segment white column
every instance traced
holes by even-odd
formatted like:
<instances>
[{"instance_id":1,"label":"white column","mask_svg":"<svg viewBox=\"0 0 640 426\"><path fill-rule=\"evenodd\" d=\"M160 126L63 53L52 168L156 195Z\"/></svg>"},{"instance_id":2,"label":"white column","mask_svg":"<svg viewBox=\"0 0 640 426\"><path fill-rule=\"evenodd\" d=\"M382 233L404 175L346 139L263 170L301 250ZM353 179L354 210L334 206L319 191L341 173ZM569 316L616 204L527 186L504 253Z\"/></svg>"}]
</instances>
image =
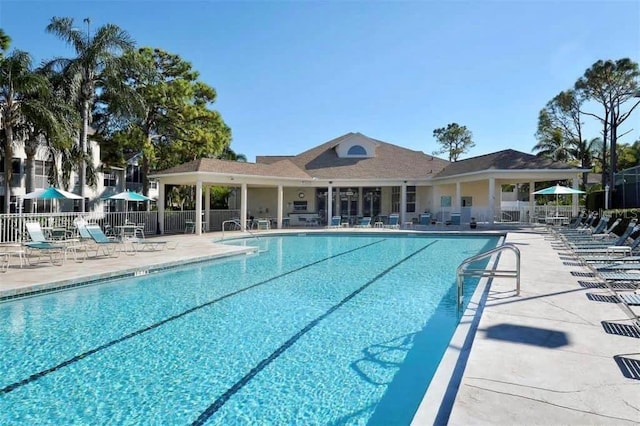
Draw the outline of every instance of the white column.
<instances>
[{"instance_id":1,"label":"white column","mask_svg":"<svg viewBox=\"0 0 640 426\"><path fill-rule=\"evenodd\" d=\"M531 181L530 183L529 181L529 222L532 223L535 221L535 194L533 194L535 191L535 182Z\"/></svg>"},{"instance_id":2,"label":"white column","mask_svg":"<svg viewBox=\"0 0 640 426\"><path fill-rule=\"evenodd\" d=\"M336 193L336 210L335 215L341 215L341 202L340 187L338 187Z\"/></svg>"},{"instance_id":3,"label":"white column","mask_svg":"<svg viewBox=\"0 0 640 426\"><path fill-rule=\"evenodd\" d=\"M456 182L456 199L455 204L457 211L461 213L461 206L462 208L461 201L461 186L460 182Z\"/></svg>"},{"instance_id":4,"label":"white column","mask_svg":"<svg viewBox=\"0 0 640 426\"><path fill-rule=\"evenodd\" d=\"M242 231L246 231L247 211L247 184L242 182L241 189L241 195L240 218L240 222Z\"/></svg>"},{"instance_id":5,"label":"white column","mask_svg":"<svg viewBox=\"0 0 640 426\"><path fill-rule=\"evenodd\" d=\"M431 189L431 200L432 198L431 209L432 219L435 220L436 218L436 212L439 207L440 209L440 203L438 199L437 200L437 195L436 186L432 186Z\"/></svg>"},{"instance_id":6,"label":"white column","mask_svg":"<svg viewBox=\"0 0 640 426\"><path fill-rule=\"evenodd\" d=\"M573 194L572 197L572 216L576 216L578 213L578 194ZM572 185L573 189L578 190L579 190L579 180L575 177L572 181Z\"/></svg>"},{"instance_id":7,"label":"white column","mask_svg":"<svg viewBox=\"0 0 640 426\"><path fill-rule=\"evenodd\" d=\"M405 222L406 220L406 201L407 195L406 197L407 186L406 182L403 182L401 186L400 207L400 222L401 224Z\"/></svg>"},{"instance_id":8,"label":"white column","mask_svg":"<svg viewBox=\"0 0 640 426\"><path fill-rule=\"evenodd\" d=\"M205 220L204 227L205 231L209 231L210 223L210 197L211 193L210 189L211 187L210 185L206 185L204 186L205 196L205 203L204 210L205 214L204 216Z\"/></svg>"},{"instance_id":9,"label":"white column","mask_svg":"<svg viewBox=\"0 0 640 426\"><path fill-rule=\"evenodd\" d=\"M195 227L196 227L195 231L196 235L202 235L202 190L203 186L202 181L198 180L196 183L196 198Z\"/></svg>"},{"instance_id":10,"label":"white column","mask_svg":"<svg viewBox=\"0 0 640 426\"><path fill-rule=\"evenodd\" d=\"M278 185L277 190L277 228L280 229L282 228L283 216L283 187L282 185Z\"/></svg>"},{"instance_id":11,"label":"white column","mask_svg":"<svg viewBox=\"0 0 640 426\"><path fill-rule=\"evenodd\" d=\"M333 217L333 189L332 185L329 185L327 191L327 216L328 224L332 223L331 222L331 218Z\"/></svg>"},{"instance_id":12,"label":"white column","mask_svg":"<svg viewBox=\"0 0 640 426\"><path fill-rule=\"evenodd\" d=\"M157 199L158 218L158 222L159 232L164 235L164 222L165 200L165 185L163 181L158 182L159 187L158 200Z\"/></svg>"},{"instance_id":13,"label":"white column","mask_svg":"<svg viewBox=\"0 0 640 426\"><path fill-rule=\"evenodd\" d=\"M489 224L494 224L495 208L495 177L494 179L493 177L489 179L489 194L488 198L489 210Z\"/></svg>"}]
</instances>

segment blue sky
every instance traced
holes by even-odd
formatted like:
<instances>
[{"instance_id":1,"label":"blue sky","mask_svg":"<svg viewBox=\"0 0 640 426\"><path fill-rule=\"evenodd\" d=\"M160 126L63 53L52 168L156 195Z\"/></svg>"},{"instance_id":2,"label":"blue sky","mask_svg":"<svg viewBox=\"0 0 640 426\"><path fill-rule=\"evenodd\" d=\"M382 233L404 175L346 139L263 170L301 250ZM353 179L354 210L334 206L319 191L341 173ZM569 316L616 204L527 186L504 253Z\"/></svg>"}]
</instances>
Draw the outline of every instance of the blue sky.
<instances>
[{"instance_id":1,"label":"blue sky","mask_svg":"<svg viewBox=\"0 0 640 426\"><path fill-rule=\"evenodd\" d=\"M203 81L217 89L218 99L215 105L233 131L232 149L254 161L256 155L293 155L348 132L356 132L429 154L438 148L432 131L454 121L471 129L476 147L462 158L509 148L530 152L536 142L534 136L539 111L556 93L569 88L596 60L628 57L637 62L640 58L640 3L636 0L568 1L258 1L54 1L0 0L0 25L13 39L12 47L31 52L37 63L44 59L72 54L58 38L44 31L52 16L73 17L81 28L85 17L90 17L92 28L111 22L128 31L139 46L160 47L191 62ZM623 130L635 129L620 142L632 143L640 133L640 110L626 122ZM598 136L599 126L588 124L589 138Z\"/></svg>"}]
</instances>

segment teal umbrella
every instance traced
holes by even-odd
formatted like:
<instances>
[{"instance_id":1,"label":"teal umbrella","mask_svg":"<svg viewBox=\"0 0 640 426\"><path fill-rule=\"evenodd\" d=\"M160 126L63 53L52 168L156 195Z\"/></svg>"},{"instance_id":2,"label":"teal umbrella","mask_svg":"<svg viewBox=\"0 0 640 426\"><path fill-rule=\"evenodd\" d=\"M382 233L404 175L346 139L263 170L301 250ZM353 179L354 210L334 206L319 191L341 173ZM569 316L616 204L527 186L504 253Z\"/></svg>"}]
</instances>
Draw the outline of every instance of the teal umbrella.
<instances>
[{"instance_id":1,"label":"teal umbrella","mask_svg":"<svg viewBox=\"0 0 640 426\"><path fill-rule=\"evenodd\" d=\"M533 192L533 194L538 195L556 195L556 216L558 216L558 195L564 195L583 194L586 192L579 190L567 187L558 184L547 188Z\"/></svg>"},{"instance_id":2,"label":"teal umbrella","mask_svg":"<svg viewBox=\"0 0 640 426\"><path fill-rule=\"evenodd\" d=\"M124 200L126 203L126 211L128 211L128 202L137 202L152 201L152 199L142 194L127 190L104 198L110 200Z\"/></svg>"},{"instance_id":3,"label":"teal umbrella","mask_svg":"<svg viewBox=\"0 0 640 426\"><path fill-rule=\"evenodd\" d=\"M32 192L26 194L22 196L22 199L41 199L45 200L64 199L83 200L82 196L50 186L49 188L43 189L39 189ZM53 210L53 202L51 205L51 210Z\"/></svg>"},{"instance_id":4,"label":"teal umbrella","mask_svg":"<svg viewBox=\"0 0 640 426\"><path fill-rule=\"evenodd\" d=\"M81 195L74 194L54 187L50 187L45 189L39 189L26 194L21 198L26 199L82 199Z\"/></svg>"},{"instance_id":5,"label":"teal umbrella","mask_svg":"<svg viewBox=\"0 0 640 426\"><path fill-rule=\"evenodd\" d=\"M135 192L129 191L125 191L111 196L105 198L107 199L118 200L124 200L128 202L131 201L138 202L151 201L152 199L141 194Z\"/></svg>"}]
</instances>

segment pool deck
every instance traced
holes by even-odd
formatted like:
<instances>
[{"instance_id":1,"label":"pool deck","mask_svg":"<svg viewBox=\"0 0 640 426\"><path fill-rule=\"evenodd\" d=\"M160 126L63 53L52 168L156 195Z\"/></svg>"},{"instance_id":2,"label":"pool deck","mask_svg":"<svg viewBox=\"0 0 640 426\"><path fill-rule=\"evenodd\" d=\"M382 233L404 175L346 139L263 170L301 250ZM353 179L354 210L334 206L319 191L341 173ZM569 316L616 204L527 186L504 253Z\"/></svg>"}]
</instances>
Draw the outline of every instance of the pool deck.
<instances>
[{"instance_id":1,"label":"pool deck","mask_svg":"<svg viewBox=\"0 0 640 426\"><path fill-rule=\"evenodd\" d=\"M477 329L469 350L470 337L464 342L451 341L450 352L461 352L468 362L456 364L460 385L457 394L446 398L439 413L437 404L422 403L413 423L419 425L436 424L465 425L587 425L636 425L640 423L640 332L631 326L630 313L612 299L610 290L597 287L595 278L587 276L589 271L554 247L554 241L541 227L508 231L506 241L515 244L521 251L521 294L514 296L515 280L508 278L494 278L480 302L483 307L481 315L474 316L475 310L473 305L462 320L463 325ZM121 254L116 258L90 257L80 264L69 258L61 267L45 263L19 268L19 257L12 256L10 269L0 275L0 297L55 286L73 285L89 278L104 278L121 274L134 274L167 264L175 265L244 253L247 249L211 243L222 236L218 233L209 233L201 236L189 235L164 236L159 239L178 244L174 250L145 251L132 255ZM499 268L510 269L514 263L514 254L505 251L499 259Z\"/></svg>"}]
</instances>

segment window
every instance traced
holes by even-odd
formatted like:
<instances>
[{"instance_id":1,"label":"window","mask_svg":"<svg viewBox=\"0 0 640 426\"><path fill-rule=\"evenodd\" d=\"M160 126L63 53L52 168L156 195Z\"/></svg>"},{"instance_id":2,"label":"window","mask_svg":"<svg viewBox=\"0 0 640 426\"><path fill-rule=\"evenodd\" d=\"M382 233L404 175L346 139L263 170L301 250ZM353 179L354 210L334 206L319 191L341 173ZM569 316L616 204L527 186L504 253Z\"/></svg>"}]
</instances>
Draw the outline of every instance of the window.
<instances>
[{"instance_id":1,"label":"window","mask_svg":"<svg viewBox=\"0 0 640 426\"><path fill-rule=\"evenodd\" d=\"M116 175L114 172L105 172L103 176L103 185L106 187L115 187L117 186L117 182Z\"/></svg>"},{"instance_id":2,"label":"window","mask_svg":"<svg viewBox=\"0 0 640 426\"><path fill-rule=\"evenodd\" d=\"M12 161L12 173L15 174L21 174L21 159L19 158L13 158Z\"/></svg>"},{"instance_id":3,"label":"window","mask_svg":"<svg viewBox=\"0 0 640 426\"><path fill-rule=\"evenodd\" d=\"M53 162L49 161L39 160L34 160L35 172L35 180L34 184L36 188L44 188L48 187L49 175L50 171L53 166Z\"/></svg>"},{"instance_id":4,"label":"window","mask_svg":"<svg viewBox=\"0 0 640 426\"><path fill-rule=\"evenodd\" d=\"M306 201L294 201L293 204L293 210L296 211L307 211L307 206L308 202Z\"/></svg>"},{"instance_id":5,"label":"window","mask_svg":"<svg viewBox=\"0 0 640 426\"><path fill-rule=\"evenodd\" d=\"M360 145L354 145L349 148L347 155L352 156L366 156L367 152L365 148Z\"/></svg>"},{"instance_id":6,"label":"window","mask_svg":"<svg viewBox=\"0 0 640 426\"><path fill-rule=\"evenodd\" d=\"M392 212L400 212L400 194L401 188L396 186L397 187L392 187L392 193L391 200Z\"/></svg>"},{"instance_id":7,"label":"window","mask_svg":"<svg viewBox=\"0 0 640 426\"><path fill-rule=\"evenodd\" d=\"M472 205L472 197L470 196L462 196L461 199L462 207L471 207Z\"/></svg>"},{"instance_id":8,"label":"window","mask_svg":"<svg viewBox=\"0 0 640 426\"><path fill-rule=\"evenodd\" d=\"M20 158L12 158L12 172L13 174L11 184L12 187L18 187L22 186L21 183L22 178L21 171L22 162Z\"/></svg>"},{"instance_id":9,"label":"window","mask_svg":"<svg viewBox=\"0 0 640 426\"><path fill-rule=\"evenodd\" d=\"M381 189L377 187L364 187L363 190L363 212L364 216L374 217L380 214L381 210Z\"/></svg>"},{"instance_id":10,"label":"window","mask_svg":"<svg viewBox=\"0 0 640 426\"><path fill-rule=\"evenodd\" d=\"M451 196L441 196L441 207L451 207L451 203L452 199Z\"/></svg>"},{"instance_id":11,"label":"window","mask_svg":"<svg viewBox=\"0 0 640 426\"><path fill-rule=\"evenodd\" d=\"M149 188L154 190L158 188L158 182L154 180L150 180L149 183Z\"/></svg>"},{"instance_id":12,"label":"window","mask_svg":"<svg viewBox=\"0 0 640 426\"><path fill-rule=\"evenodd\" d=\"M141 178L140 167L136 165L128 165L126 171L126 182L129 183L140 183L142 182Z\"/></svg>"},{"instance_id":13,"label":"window","mask_svg":"<svg viewBox=\"0 0 640 426\"><path fill-rule=\"evenodd\" d=\"M406 189L406 212L409 213L414 213L416 210L416 186L407 186Z\"/></svg>"}]
</instances>

